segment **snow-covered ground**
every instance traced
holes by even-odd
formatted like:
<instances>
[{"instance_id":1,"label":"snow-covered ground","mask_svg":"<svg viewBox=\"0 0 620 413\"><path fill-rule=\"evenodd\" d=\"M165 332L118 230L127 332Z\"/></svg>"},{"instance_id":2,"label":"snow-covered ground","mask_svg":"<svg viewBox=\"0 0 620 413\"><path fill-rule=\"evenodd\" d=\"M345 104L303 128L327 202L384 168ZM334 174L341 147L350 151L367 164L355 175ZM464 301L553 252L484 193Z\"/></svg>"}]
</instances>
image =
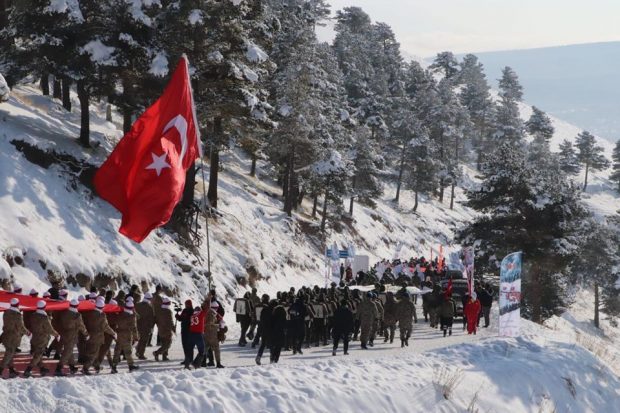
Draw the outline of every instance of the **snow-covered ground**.
<instances>
[{"instance_id":1,"label":"snow-covered ground","mask_svg":"<svg viewBox=\"0 0 620 413\"><path fill-rule=\"evenodd\" d=\"M444 338L422 321L415 325L410 347L401 350L399 345L378 343L368 351L359 350L359 341L352 344L349 356L332 357L330 347L312 348L299 357L285 351L278 365L253 366L254 350L235 347L236 327L231 333L223 351L224 370L204 369L184 372L178 364L181 354L177 340L171 363L146 362L140 372L129 374L124 367L118 375L103 374L95 377L19 379L0 381L0 399L7 410L16 413L35 412L196 412L203 411L226 412L250 411L263 412L327 412L340 411L381 412L409 411L414 412L616 412L620 403L620 386L618 350L618 336L604 320L602 331L594 331L588 322L592 304L592 293L581 292L574 306L561 318L552 319L543 327L523 320L523 336L515 338L497 338L497 306L492 314L492 326L475 336L464 335L456 322L453 337Z\"/></svg>"}]
</instances>

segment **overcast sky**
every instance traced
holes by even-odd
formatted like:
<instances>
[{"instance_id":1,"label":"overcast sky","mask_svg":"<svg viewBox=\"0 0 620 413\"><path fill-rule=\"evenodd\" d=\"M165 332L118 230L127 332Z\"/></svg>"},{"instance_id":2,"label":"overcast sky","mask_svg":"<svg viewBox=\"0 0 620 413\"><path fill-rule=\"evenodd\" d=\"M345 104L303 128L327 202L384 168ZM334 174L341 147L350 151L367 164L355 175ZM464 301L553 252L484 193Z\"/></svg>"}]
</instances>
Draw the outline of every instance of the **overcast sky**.
<instances>
[{"instance_id":1,"label":"overcast sky","mask_svg":"<svg viewBox=\"0 0 620 413\"><path fill-rule=\"evenodd\" d=\"M392 27L405 53L416 57L430 57L441 51L448 50L459 53L518 49L571 44L620 40L620 0L328 0L332 7L332 13L347 6L359 6L367 12L373 21L385 22ZM327 28L320 31L319 36L323 41L333 36L333 31Z\"/></svg>"}]
</instances>

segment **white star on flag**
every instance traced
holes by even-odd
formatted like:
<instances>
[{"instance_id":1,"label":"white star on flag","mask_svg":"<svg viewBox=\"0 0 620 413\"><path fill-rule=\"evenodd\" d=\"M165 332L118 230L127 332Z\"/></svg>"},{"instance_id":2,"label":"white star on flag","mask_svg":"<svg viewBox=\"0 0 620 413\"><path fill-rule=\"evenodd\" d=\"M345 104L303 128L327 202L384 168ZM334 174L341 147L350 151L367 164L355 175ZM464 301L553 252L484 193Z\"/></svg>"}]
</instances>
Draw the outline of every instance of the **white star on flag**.
<instances>
[{"instance_id":1,"label":"white star on flag","mask_svg":"<svg viewBox=\"0 0 620 413\"><path fill-rule=\"evenodd\" d=\"M157 154L151 153L151 154L153 162L144 169L151 169L156 170L157 176L160 176L162 170L166 168L171 168L171 165L166 162L167 153L165 152L160 156L155 155Z\"/></svg>"}]
</instances>

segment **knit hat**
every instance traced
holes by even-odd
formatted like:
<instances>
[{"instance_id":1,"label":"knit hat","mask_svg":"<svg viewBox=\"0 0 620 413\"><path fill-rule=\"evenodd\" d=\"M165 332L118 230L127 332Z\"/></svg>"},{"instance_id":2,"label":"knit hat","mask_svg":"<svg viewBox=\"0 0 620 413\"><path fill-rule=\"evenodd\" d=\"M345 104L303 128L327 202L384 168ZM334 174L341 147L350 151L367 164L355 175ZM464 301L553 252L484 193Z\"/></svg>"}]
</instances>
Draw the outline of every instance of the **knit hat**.
<instances>
[{"instance_id":1,"label":"knit hat","mask_svg":"<svg viewBox=\"0 0 620 413\"><path fill-rule=\"evenodd\" d=\"M105 301L103 297L98 297L96 301L96 308L100 309L104 308L105 304Z\"/></svg>"},{"instance_id":2,"label":"knit hat","mask_svg":"<svg viewBox=\"0 0 620 413\"><path fill-rule=\"evenodd\" d=\"M171 303L170 299L168 297L164 297L162 300L162 305L170 305Z\"/></svg>"},{"instance_id":3,"label":"knit hat","mask_svg":"<svg viewBox=\"0 0 620 413\"><path fill-rule=\"evenodd\" d=\"M147 292L146 294L145 292L144 299L150 301L152 298L153 297L151 293L149 292Z\"/></svg>"},{"instance_id":4,"label":"knit hat","mask_svg":"<svg viewBox=\"0 0 620 413\"><path fill-rule=\"evenodd\" d=\"M37 309L45 309L46 307L46 302L42 300L39 300L37 303Z\"/></svg>"},{"instance_id":5,"label":"knit hat","mask_svg":"<svg viewBox=\"0 0 620 413\"><path fill-rule=\"evenodd\" d=\"M118 304L116 300L112 299L109 302L110 306L111 305L117 306Z\"/></svg>"},{"instance_id":6,"label":"knit hat","mask_svg":"<svg viewBox=\"0 0 620 413\"><path fill-rule=\"evenodd\" d=\"M70 302L70 306L76 308L77 308L79 304L78 300L74 299L73 298Z\"/></svg>"},{"instance_id":7,"label":"knit hat","mask_svg":"<svg viewBox=\"0 0 620 413\"><path fill-rule=\"evenodd\" d=\"M43 293L43 298L48 298L52 295L47 291Z\"/></svg>"},{"instance_id":8,"label":"knit hat","mask_svg":"<svg viewBox=\"0 0 620 413\"><path fill-rule=\"evenodd\" d=\"M134 307L134 305L133 300L127 300L125 303L125 308L129 309L133 309Z\"/></svg>"},{"instance_id":9,"label":"knit hat","mask_svg":"<svg viewBox=\"0 0 620 413\"><path fill-rule=\"evenodd\" d=\"M22 287L17 284L15 284L13 288L13 293L20 294L18 293L22 293Z\"/></svg>"},{"instance_id":10,"label":"knit hat","mask_svg":"<svg viewBox=\"0 0 620 413\"><path fill-rule=\"evenodd\" d=\"M131 296L128 297L124 300L127 302L132 302L133 304L134 300L132 296Z\"/></svg>"},{"instance_id":11,"label":"knit hat","mask_svg":"<svg viewBox=\"0 0 620 413\"><path fill-rule=\"evenodd\" d=\"M62 289L61 291L60 289L59 296L62 297L67 297L68 295L68 291L64 289Z\"/></svg>"},{"instance_id":12,"label":"knit hat","mask_svg":"<svg viewBox=\"0 0 620 413\"><path fill-rule=\"evenodd\" d=\"M211 308L219 308L219 305L217 301L212 301L210 305Z\"/></svg>"},{"instance_id":13,"label":"knit hat","mask_svg":"<svg viewBox=\"0 0 620 413\"><path fill-rule=\"evenodd\" d=\"M85 300L85 299L84 295L79 295L77 299L79 303L80 302L81 302Z\"/></svg>"},{"instance_id":14,"label":"knit hat","mask_svg":"<svg viewBox=\"0 0 620 413\"><path fill-rule=\"evenodd\" d=\"M37 297L35 296L38 296L38 291L36 289L32 288L29 294L29 295Z\"/></svg>"},{"instance_id":15,"label":"knit hat","mask_svg":"<svg viewBox=\"0 0 620 413\"><path fill-rule=\"evenodd\" d=\"M12 298L10 301L10 305L13 307L17 307L19 306L19 302L20 302L18 298Z\"/></svg>"},{"instance_id":16,"label":"knit hat","mask_svg":"<svg viewBox=\"0 0 620 413\"><path fill-rule=\"evenodd\" d=\"M88 299L91 300L95 300L97 297L97 293L95 292L90 292L88 295Z\"/></svg>"}]
</instances>

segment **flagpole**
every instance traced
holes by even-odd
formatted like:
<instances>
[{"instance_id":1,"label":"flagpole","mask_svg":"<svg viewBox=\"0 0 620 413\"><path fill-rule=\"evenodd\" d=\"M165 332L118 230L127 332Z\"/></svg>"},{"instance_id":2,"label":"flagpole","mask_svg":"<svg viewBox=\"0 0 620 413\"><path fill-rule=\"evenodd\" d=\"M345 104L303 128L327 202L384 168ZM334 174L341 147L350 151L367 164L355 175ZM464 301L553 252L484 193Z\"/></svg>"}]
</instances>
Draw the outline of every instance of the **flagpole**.
<instances>
[{"instance_id":1,"label":"flagpole","mask_svg":"<svg viewBox=\"0 0 620 413\"><path fill-rule=\"evenodd\" d=\"M201 155L200 159L201 165L201 169L203 192L203 198L205 221L205 227L207 247L207 268L208 284L209 290L211 290L212 284L211 264L210 251L209 223L209 214L207 210L208 207L206 195L206 187L205 182L204 165L203 158Z\"/></svg>"}]
</instances>

